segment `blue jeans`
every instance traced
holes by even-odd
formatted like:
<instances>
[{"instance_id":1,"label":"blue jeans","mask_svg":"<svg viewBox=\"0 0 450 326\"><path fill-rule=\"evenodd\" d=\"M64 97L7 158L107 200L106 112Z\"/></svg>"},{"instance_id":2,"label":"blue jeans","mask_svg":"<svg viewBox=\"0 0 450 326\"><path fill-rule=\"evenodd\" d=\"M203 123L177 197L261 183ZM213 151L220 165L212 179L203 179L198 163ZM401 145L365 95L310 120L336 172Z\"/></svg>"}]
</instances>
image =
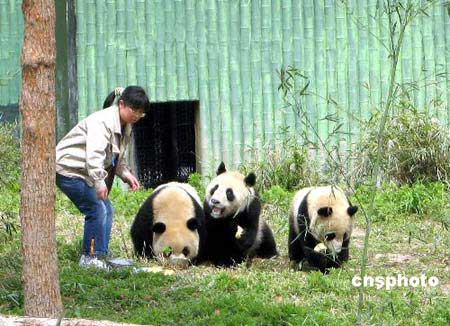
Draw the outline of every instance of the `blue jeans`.
<instances>
[{"instance_id":1,"label":"blue jeans","mask_svg":"<svg viewBox=\"0 0 450 326\"><path fill-rule=\"evenodd\" d=\"M82 248L83 254L87 254L91 253L90 247L92 239L94 242L94 250L93 254L100 256L108 254L108 250L113 216L113 208L109 199L103 201L97 198L95 187L90 187L83 179L74 177L74 178L63 176L56 173L56 183L58 187L74 204L85 217L83 241Z\"/></svg>"}]
</instances>

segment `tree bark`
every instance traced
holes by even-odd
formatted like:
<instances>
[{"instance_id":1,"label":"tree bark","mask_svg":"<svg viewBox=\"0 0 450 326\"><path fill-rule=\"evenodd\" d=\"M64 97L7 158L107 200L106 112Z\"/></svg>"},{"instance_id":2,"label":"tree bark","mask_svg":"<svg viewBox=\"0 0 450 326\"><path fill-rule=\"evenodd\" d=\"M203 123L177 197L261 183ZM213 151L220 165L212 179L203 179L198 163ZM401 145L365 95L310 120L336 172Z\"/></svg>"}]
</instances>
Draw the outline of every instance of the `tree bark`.
<instances>
[{"instance_id":1,"label":"tree bark","mask_svg":"<svg viewBox=\"0 0 450 326\"><path fill-rule=\"evenodd\" d=\"M62 312L62 306L59 285L58 263L55 234L55 109L55 60L56 56L55 37L55 11L54 0L23 0L22 7L24 22L24 37L21 60L22 68L22 87L20 103L20 109L22 117L22 132L21 155L22 168L21 177L21 198L20 215L22 231L22 238L24 301L25 315L39 317L58 317Z\"/></svg>"}]
</instances>

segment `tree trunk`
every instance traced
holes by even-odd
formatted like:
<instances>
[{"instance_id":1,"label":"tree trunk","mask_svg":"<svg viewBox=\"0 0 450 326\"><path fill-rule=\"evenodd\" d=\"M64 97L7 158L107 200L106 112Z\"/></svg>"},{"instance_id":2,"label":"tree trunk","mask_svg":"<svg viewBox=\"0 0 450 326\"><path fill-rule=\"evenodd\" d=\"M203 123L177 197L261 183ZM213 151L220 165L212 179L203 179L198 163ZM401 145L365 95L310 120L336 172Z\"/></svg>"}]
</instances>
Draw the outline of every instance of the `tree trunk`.
<instances>
[{"instance_id":1,"label":"tree trunk","mask_svg":"<svg viewBox=\"0 0 450 326\"><path fill-rule=\"evenodd\" d=\"M21 183L21 202L20 213L22 233L23 274L25 315L39 317L58 317L62 312L62 306L59 285L58 263L55 234L55 109L55 11L54 0L23 0L22 7L24 22L24 39L21 59L22 69L22 87L20 103L20 107L22 118L22 134L21 155L22 168Z\"/></svg>"}]
</instances>

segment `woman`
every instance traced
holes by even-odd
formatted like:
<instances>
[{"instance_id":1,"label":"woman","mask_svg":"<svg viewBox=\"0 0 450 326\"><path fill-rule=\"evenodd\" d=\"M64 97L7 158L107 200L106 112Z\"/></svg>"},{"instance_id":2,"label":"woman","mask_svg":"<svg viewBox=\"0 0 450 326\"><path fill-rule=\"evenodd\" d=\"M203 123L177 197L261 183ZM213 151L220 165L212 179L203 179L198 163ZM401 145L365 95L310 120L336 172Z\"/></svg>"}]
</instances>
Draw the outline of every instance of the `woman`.
<instances>
[{"instance_id":1,"label":"woman","mask_svg":"<svg viewBox=\"0 0 450 326\"><path fill-rule=\"evenodd\" d=\"M140 186L138 180L130 171L125 162L124 151L130 140L131 130L131 125L143 117L149 106L149 101L144 89L138 86L129 86L125 88L118 88L108 96L103 105L105 109L93 113L78 123L56 146L56 184L85 216L82 254L79 264L84 267L93 266L104 269L108 269L108 265L105 261L108 251L113 215L113 208L108 197L109 190L107 184L108 171L117 175L134 191L138 190Z\"/></svg>"}]
</instances>

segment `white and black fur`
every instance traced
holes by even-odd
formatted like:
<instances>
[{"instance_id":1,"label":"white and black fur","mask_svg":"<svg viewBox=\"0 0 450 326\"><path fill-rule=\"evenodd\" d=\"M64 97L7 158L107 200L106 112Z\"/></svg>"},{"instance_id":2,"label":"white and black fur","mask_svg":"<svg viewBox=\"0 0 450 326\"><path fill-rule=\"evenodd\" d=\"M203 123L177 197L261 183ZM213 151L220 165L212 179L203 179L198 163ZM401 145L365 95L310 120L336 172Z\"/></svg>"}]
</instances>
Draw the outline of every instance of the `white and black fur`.
<instances>
[{"instance_id":1,"label":"white and black fur","mask_svg":"<svg viewBox=\"0 0 450 326\"><path fill-rule=\"evenodd\" d=\"M223 161L218 168L216 176L207 187L204 205L206 228L205 259L219 266L229 266L240 263L248 257L255 257L268 258L277 255L276 244L271 230L265 221L260 218L261 204L257 194L253 187L256 181L255 173L250 173L246 177L239 172L227 171Z\"/></svg>"},{"instance_id":2,"label":"white and black fur","mask_svg":"<svg viewBox=\"0 0 450 326\"><path fill-rule=\"evenodd\" d=\"M204 245L204 229L205 225L203 209L201 205L201 201L197 193L194 188L187 184L171 182L157 187L154 192L150 195L142 205L136 216L131 228L131 235L136 255L140 257L146 257L148 258L165 256L169 258L169 262L179 259L187 259L192 263L198 262L201 258ZM171 249L167 252L167 248Z\"/></svg>"},{"instance_id":3,"label":"white and black fur","mask_svg":"<svg viewBox=\"0 0 450 326\"><path fill-rule=\"evenodd\" d=\"M289 235L288 250L290 260L298 263L305 259L313 268L316 268L325 273L332 267L336 268L349 259L349 247L352 230L353 218L359 207L352 206L345 194L340 188L332 186L325 186L323 187L311 187L302 189L295 194L289 213ZM324 243L327 248L326 253L314 251L315 246L320 243Z\"/></svg>"}]
</instances>

